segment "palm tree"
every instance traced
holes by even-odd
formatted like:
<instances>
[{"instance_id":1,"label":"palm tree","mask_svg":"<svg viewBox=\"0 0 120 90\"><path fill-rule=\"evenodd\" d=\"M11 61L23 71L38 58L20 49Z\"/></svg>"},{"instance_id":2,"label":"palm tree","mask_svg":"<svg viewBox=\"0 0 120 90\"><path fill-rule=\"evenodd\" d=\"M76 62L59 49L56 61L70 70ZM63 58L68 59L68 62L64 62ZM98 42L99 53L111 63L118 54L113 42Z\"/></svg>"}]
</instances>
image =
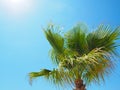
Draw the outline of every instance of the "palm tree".
<instances>
[{"instance_id":1,"label":"palm tree","mask_svg":"<svg viewBox=\"0 0 120 90\"><path fill-rule=\"evenodd\" d=\"M34 79L35 78L43 76L50 80L54 83L60 85L64 85L68 84L76 86L74 90L86 90L86 88L85 86L90 84L92 82L100 83L101 80L105 81L104 80L104 76L109 74L112 70L114 66L115 56L117 55L116 50L119 45L117 45L116 40L120 39L119 38L120 32L120 27L119 27L115 29L111 29L111 27L103 25L101 25L93 31L88 33L87 30L86 26L83 24L77 24L77 25L63 35L62 33L61 35L59 28L55 27L53 26L55 25L50 25L45 29L44 30L46 37L52 47L52 48L50 51L50 55L53 63L57 65L59 67L52 69L54 70L42 69L41 71L37 72L33 72L29 73L30 80Z\"/></svg>"}]
</instances>

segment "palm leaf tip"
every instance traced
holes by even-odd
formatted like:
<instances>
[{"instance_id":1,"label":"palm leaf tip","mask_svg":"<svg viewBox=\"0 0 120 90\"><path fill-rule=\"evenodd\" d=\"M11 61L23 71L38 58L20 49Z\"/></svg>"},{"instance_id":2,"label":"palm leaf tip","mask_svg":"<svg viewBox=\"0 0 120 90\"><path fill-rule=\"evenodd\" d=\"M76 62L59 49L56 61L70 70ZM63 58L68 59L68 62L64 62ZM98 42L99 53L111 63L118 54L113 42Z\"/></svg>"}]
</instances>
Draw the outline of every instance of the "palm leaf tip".
<instances>
[{"instance_id":1,"label":"palm leaf tip","mask_svg":"<svg viewBox=\"0 0 120 90\"><path fill-rule=\"evenodd\" d=\"M43 69L39 72L33 72L29 73L30 82L32 82L32 80L36 78L41 76L45 76L49 75L49 74L51 71L47 69Z\"/></svg>"}]
</instances>

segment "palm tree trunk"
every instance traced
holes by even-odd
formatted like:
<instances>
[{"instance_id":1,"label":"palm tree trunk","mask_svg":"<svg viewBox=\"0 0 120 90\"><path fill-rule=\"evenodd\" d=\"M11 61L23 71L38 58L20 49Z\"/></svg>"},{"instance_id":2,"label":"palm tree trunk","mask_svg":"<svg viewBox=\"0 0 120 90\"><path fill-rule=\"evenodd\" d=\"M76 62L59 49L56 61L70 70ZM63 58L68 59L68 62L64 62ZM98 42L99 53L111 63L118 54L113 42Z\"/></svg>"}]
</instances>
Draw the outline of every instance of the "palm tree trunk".
<instances>
[{"instance_id":1,"label":"palm tree trunk","mask_svg":"<svg viewBox=\"0 0 120 90\"><path fill-rule=\"evenodd\" d=\"M75 80L75 89L73 90L86 90L85 87L84 83L83 85L83 80L82 79L79 79Z\"/></svg>"}]
</instances>

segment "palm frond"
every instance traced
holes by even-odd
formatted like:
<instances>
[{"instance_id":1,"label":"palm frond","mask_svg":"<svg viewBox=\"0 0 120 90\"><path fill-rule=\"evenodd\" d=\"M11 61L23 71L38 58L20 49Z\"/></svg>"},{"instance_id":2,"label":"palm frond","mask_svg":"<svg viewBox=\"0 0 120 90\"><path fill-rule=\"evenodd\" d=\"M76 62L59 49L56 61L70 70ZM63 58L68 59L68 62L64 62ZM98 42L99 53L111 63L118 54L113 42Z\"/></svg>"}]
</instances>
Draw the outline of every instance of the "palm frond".
<instances>
[{"instance_id":1,"label":"palm frond","mask_svg":"<svg viewBox=\"0 0 120 90\"><path fill-rule=\"evenodd\" d=\"M117 45L116 44L116 40L119 38L120 34L120 28L119 27L114 30L110 28L112 27L101 25L96 29L98 30L94 31L93 32L88 34L87 37L87 41L89 48L90 51L95 48L104 47L106 48L103 48L104 50L109 52L114 53Z\"/></svg>"},{"instance_id":2,"label":"palm frond","mask_svg":"<svg viewBox=\"0 0 120 90\"><path fill-rule=\"evenodd\" d=\"M45 76L49 76L49 73L52 71L47 69L43 69L39 72L33 72L29 73L30 80L30 84L32 84L32 80L38 77Z\"/></svg>"},{"instance_id":3,"label":"palm frond","mask_svg":"<svg viewBox=\"0 0 120 90\"><path fill-rule=\"evenodd\" d=\"M87 52L88 50L88 45L86 39L86 35L87 27L86 26L82 24L83 25L79 24L77 25L72 29L66 33L65 37L66 43L67 48L72 49L70 50L76 51L81 55Z\"/></svg>"},{"instance_id":4,"label":"palm frond","mask_svg":"<svg viewBox=\"0 0 120 90\"><path fill-rule=\"evenodd\" d=\"M112 62L110 56L111 55L107 52L101 49L104 47L100 47L102 48L96 48L92 50L92 51L87 54L85 54L82 56L77 56L74 58L75 57L67 59L64 61L60 63L62 63L62 67L63 67L69 71L70 77L70 79L71 77L73 81L72 82L77 78L81 78L82 76L82 78L85 82L87 84L91 83L91 81L95 81L99 82L99 80L101 77L104 81L104 78L102 76L106 74L111 72L113 65L112 67Z\"/></svg>"},{"instance_id":5,"label":"palm frond","mask_svg":"<svg viewBox=\"0 0 120 90\"><path fill-rule=\"evenodd\" d=\"M72 77L71 79L70 76L67 71L65 71L62 69L56 69L50 70L44 69L39 72L33 72L29 73L30 80L30 84L31 84L33 79L43 76L44 77L51 82L58 85L64 86L64 84L71 83L73 82L71 82L72 80L71 81Z\"/></svg>"},{"instance_id":6,"label":"palm frond","mask_svg":"<svg viewBox=\"0 0 120 90\"><path fill-rule=\"evenodd\" d=\"M53 61L53 62L58 64L59 60L58 61L58 56L64 52L64 38L60 35L59 28L55 27L52 25L51 25L46 28L48 29L44 29L45 34L47 39L52 47L52 49L50 51L50 55Z\"/></svg>"},{"instance_id":7,"label":"palm frond","mask_svg":"<svg viewBox=\"0 0 120 90\"><path fill-rule=\"evenodd\" d=\"M54 50L58 53L62 53L64 50L64 41L63 37L59 34L59 28L56 28L52 25L51 25L46 28L48 29L44 29L45 34L47 39Z\"/></svg>"},{"instance_id":8,"label":"palm frond","mask_svg":"<svg viewBox=\"0 0 120 90\"><path fill-rule=\"evenodd\" d=\"M80 70L82 74L83 75L81 75L86 84L90 84L92 81L96 81L98 84L100 79L101 79L101 77L104 82L104 77L103 77L104 75L109 73L111 72L113 68L113 64L111 60L110 55L109 53L103 50L101 49L103 48L97 48L93 50L86 55L83 56L79 58L78 57L78 61L77 59L78 63L80 63L80 67L78 67L83 69L81 70ZM83 67L81 66L84 65Z\"/></svg>"}]
</instances>

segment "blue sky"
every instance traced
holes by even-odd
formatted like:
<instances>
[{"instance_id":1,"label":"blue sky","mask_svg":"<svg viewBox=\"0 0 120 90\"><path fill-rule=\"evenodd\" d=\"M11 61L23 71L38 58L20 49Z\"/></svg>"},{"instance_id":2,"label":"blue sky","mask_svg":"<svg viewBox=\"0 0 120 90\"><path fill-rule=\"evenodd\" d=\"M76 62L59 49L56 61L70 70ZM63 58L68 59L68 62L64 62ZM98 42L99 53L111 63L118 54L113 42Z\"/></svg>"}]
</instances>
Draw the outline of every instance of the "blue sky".
<instances>
[{"instance_id":1,"label":"blue sky","mask_svg":"<svg viewBox=\"0 0 120 90\"><path fill-rule=\"evenodd\" d=\"M30 0L23 0L27 2L26 4L17 5L13 8L20 8L13 11L9 9L11 7L5 8L10 5L5 5L5 3L0 2L0 81L1 79L0 86L0 90L54 90L63 90L63 88L58 89L53 85L48 82L44 79L40 78L34 81L32 86L29 85L28 80L28 73L32 71L38 71L43 68L48 68L52 69L54 67L50 61L50 59L48 53L50 46L46 39L42 30L42 27L46 27L49 22L52 22L65 28L64 29L63 31L67 31L77 23L80 22L85 22L91 30L100 24L109 24L113 27L119 26L120 24L120 4L119 6L120 1L118 0L70 0L31 0L30 6L31 7L26 9L22 9L22 5L26 6L29 2ZM93 84L89 86L87 90L119 90L120 83L119 85L120 77L119 79L120 73L120 67L117 63L116 68L112 74L108 77L105 78L106 82L103 84L99 85ZM72 90L72 88L64 88L64 90Z\"/></svg>"}]
</instances>

